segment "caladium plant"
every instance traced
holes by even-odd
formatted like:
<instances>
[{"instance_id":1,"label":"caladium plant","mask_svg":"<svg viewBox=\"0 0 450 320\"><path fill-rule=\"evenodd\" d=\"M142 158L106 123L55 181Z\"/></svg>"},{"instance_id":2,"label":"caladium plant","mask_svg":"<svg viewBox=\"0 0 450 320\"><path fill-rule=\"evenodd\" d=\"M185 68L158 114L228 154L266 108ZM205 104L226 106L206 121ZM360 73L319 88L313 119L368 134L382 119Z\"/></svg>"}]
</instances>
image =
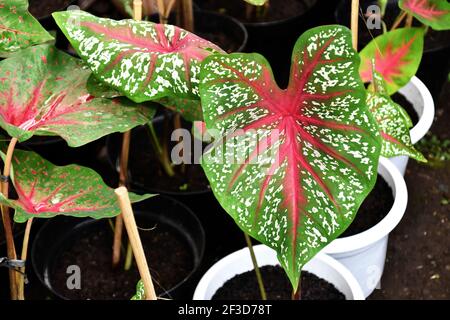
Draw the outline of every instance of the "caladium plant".
<instances>
[{"instance_id":1,"label":"caladium plant","mask_svg":"<svg viewBox=\"0 0 450 320\"><path fill-rule=\"evenodd\" d=\"M142 105L138 106L125 98L113 100L93 97L87 92L86 84L91 72L82 62L56 49L50 45L40 45L23 50L12 57L0 62L0 126L7 131L10 136L16 138L20 141L24 141L35 135L57 135L66 140L69 146L76 147L95 140L110 133L126 131L136 126L147 123L154 115L155 109Z\"/></svg>"},{"instance_id":2,"label":"caladium plant","mask_svg":"<svg viewBox=\"0 0 450 320\"><path fill-rule=\"evenodd\" d=\"M276 250L281 264L286 271L294 288L297 288L302 266L320 250L337 237L350 225L360 205L375 184L381 141L377 126L366 105L366 92L358 74L359 56L352 48L350 30L341 26L322 26L307 31L298 40L293 51L290 81L287 90L280 89L275 82L271 69L265 58L258 54L213 55L205 59L202 66L200 90L205 122L208 130L217 129L224 138L218 139L204 155L202 165L217 199L244 232Z\"/></svg>"},{"instance_id":3,"label":"caladium plant","mask_svg":"<svg viewBox=\"0 0 450 320\"><path fill-rule=\"evenodd\" d=\"M361 62L360 71L361 77L364 82L370 82L372 79L372 70L373 60L375 60L376 71L383 77L386 82L388 94L392 94L402 87L407 84L416 73L419 67L423 52L424 36L424 30L421 28L401 28L386 33L379 36L374 39L360 52Z\"/></svg>"},{"instance_id":4,"label":"caladium plant","mask_svg":"<svg viewBox=\"0 0 450 320\"><path fill-rule=\"evenodd\" d=\"M410 14L411 14L422 23L436 30L446 30L450 29L450 3L446 0L400 0L399 3L400 8Z\"/></svg>"},{"instance_id":5,"label":"caladium plant","mask_svg":"<svg viewBox=\"0 0 450 320\"><path fill-rule=\"evenodd\" d=\"M367 103L369 108L378 124L383 141L381 155L388 158L401 155L405 155L413 158L419 161L424 162L428 161L419 151L415 149L411 141L410 134L410 129L413 125L409 116L405 110L399 105L394 102L389 95L386 88L385 82L381 75L374 71L373 80L367 94Z\"/></svg>"},{"instance_id":6,"label":"caladium plant","mask_svg":"<svg viewBox=\"0 0 450 320\"><path fill-rule=\"evenodd\" d=\"M198 90L200 63L205 57L213 53L224 53L219 47L195 35L175 26L142 21L125 20L117 21L109 19L98 18L88 13L81 11L71 11L53 13L54 18L81 58L89 65L96 77L132 100L137 102L162 100L166 105L171 106L180 99L184 102L192 100L198 100ZM195 118L200 114L199 103L184 104L175 108L183 111L183 115L190 120L200 120Z\"/></svg>"},{"instance_id":7,"label":"caladium plant","mask_svg":"<svg viewBox=\"0 0 450 320\"><path fill-rule=\"evenodd\" d=\"M61 215L77 217L105 218L119 215L120 211L114 191L105 184L102 179L94 170L76 165L62 166L56 166L33 152L24 151L19 149L15 151L12 163L13 167L12 182L19 198L15 200L6 199L0 192L0 203L15 209L14 221L22 223L31 218L50 218ZM130 193L130 202L138 202L150 198L149 194L141 196Z\"/></svg>"},{"instance_id":8,"label":"caladium plant","mask_svg":"<svg viewBox=\"0 0 450 320\"><path fill-rule=\"evenodd\" d=\"M5 57L15 52L33 45L38 44L53 40L53 38L39 23L28 11L28 0L0 0L0 57Z\"/></svg>"}]
</instances>

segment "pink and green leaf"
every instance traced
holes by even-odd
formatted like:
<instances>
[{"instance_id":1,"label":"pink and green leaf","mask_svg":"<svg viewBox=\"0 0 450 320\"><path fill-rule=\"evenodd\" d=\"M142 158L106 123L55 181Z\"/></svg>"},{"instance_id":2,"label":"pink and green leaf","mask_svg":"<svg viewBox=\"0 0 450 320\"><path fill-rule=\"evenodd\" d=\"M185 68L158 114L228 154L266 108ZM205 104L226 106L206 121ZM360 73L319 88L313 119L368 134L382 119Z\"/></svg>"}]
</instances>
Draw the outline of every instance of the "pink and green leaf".
<instances>
[{"instance_id":1,"label":"pink and green leaf","mask_svg":"<svg viewBox=\"0 0 450 320\"><path fill-rule=\"evenodd\" d=\"M400 8L405 11L412 15L425 25L429 26L436 30L450 30L450 3L446 0L400 0L399 3Z\"/></svg>"},{"instance_id":2,"label":"pink and green leaf","mask_svg":"<svg viewBox=\"0 0 450 320\"><path fill-rule=\"evenodd\" d=\"M403 28L388 32L373 39L360 53L361 60L360 71L361 78L365 82L371 82L372 78L372 62L375 58L376 71L381 74L386 82L388 93L392 94L402 87L407 84L416 73L420 64L423 51L424 37L424 30L420 28Z\"/></svg>"},{"instance_id":3,"label":"pink and green leaf","mask_svg":"<svg viewBox=\"0 0 450 320\"><path fill-rule=\"evenodd\" d=\"M198 99L181 98L173 97L166 97L153 101L160 104L172 111L180 113L186 120L191 121L196 121L200 119L203 119L203 115L200 100ZM120 92L112 88L108 84L100 82L93 75L88 79L87 86L88 92L95 97L112 98L123 96Z\"/></svg>"},{"instance_id":4,"label":"pink and green leaf","mask_svg":"<svg viewBox=\"0 0 450 320\"><path fill-rule=\"evenodd\" d=\"M155 109L142 105L138 106L125 98L119 99L112 99L95 98L89 94L86 88L86 84L91 72L82 62L60 51L49 45L39 45L24 50L7 59L0 62L0 126L6 130L10 136L18 138L22 142L34 135L57 135L66 140L69 146L75 147L80 146L114 132L125 132L136 126L144 124L153 117Z\"/></svg>"},{"instance_id":5,"label":"pink and green leaf","mask_svg":"<svg viewBox=\"0 0 450 320\"><path fill-rule=\"evenodd\" d=\"M28 0L0 0L0 57L6 57L15 52L33 45L39 44L53 40L53 38L28 11Z\"/></svg>"},{"instance_id":6,"label":"pink and green leaf","mask_svg":"<svg viewBox=\"0 0 450 320\"><path fill-rule=\"evenodd\" d=\"M394 102L386 92L384 81L379 73L374 73L373 78L374 80L369 89L367 95L367 103L369 108L378 124L381 136L383 140L381 155L388 158L403 155L408 156L422 162L427 162L426 158L417 150L413 146L410 136L410 129L413 125L409 116L405 110L399 105Z\"/></svg>"},{"instance_id":7,"label":"pink and green leaf","mask_svg":"<svg viewBox=\"0 0 450 320\"><path fill-rule=\"evenodd\" d=\"M381 140L377 126L365 103L366 93L358 73L359 56L352 48L350 30L341 26L323 26L306 31L296 43L292 58L290 83L287 89L280 89L276 83L268 62L260 54L242 54L216 55L206 58L202 65L200 90L205 122L208 130L218 130L224 138L216 141L204 155L202 166L220 203L242 229L253 237L276 250L281 264L286 271L293 286L297 287L301 269L313 256L343 232L351 223L360 205L375 184Z\"/></svg>"},{"instance_id":8,"label":"pink and green leaf","mask_svg":"<svg viewBox=\"0 0 450 320\"><path fill-rule=\"evenodd\" d=\"M179 99L198 100L198 77L200 70L200 64L203 59L213 53L224 53L219 47L193 34L174 26L129 20L118 21L99 18L82 11L72 11L53 13L54 18L79 55L89 66L98 79L117 90L135 102L152 101L163 99ZM199 110L195 110L192 114L197 114ZM191 114L188 110L184 114Z\"/></svg>"},{"instance_id":9,"label":"pink and green leaf","mask_svg":"<svg viewBox=\"0 0 450 320\"><path fill-rule=\"evenodd\" d=\"M8 200L0 193L0 203L15 209L14 221L21 223L31 218L49 218L61 215L77 217L89 217L97 219L117 216L120 212L114 190L108 187L94 170L76 165L72 165L60 167L52 164L35 153L17 149L14 153L12 164L13 168L12 182L18 196L18 200ZM131 202L138 202L153 196L148 194L141 196L130 193Z\"/></svg>"}]
</instances>

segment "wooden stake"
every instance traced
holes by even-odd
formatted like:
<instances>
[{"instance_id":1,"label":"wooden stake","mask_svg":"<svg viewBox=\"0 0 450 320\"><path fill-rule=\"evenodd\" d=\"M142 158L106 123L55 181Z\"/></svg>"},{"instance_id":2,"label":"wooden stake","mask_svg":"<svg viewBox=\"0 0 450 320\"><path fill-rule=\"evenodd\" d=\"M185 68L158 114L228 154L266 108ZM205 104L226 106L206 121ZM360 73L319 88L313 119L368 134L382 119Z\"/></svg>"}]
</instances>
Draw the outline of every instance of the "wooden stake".
<instances>
[{"instance_id":1,"label":"wooden stake","mask_svg":"<svg viewBox=\"0 0 450 320\"><path fill-rule=\"evenodd\" d=\"M9 259L17 259L17 256L14 241L11 218L10 215L9 208L5 205L1 206L2 218L7 248L7 255ZM6 179L9 179L11 171L11 163L13 155L14 150L18 140L16 138L12 138L9 144L4 162L4 166L3 175L5 179L1 183L1 191L4 197L8 199L9 193L9 181ZM10 294L12 300L16 300L18 292L17 281L18 279L15 270L11 269L9 270L10 288Z\"/></svg>"},{"instance_id":2,"label":"wooden stake","mask_svg":"<svg viewBox=\"0 0 450 320\"><path fill-rule=\"evenodd\" d=\"M133 0L133 19L137 21L141 21L142 19L142 0Z\"/></svg>"},{"instance_id":3,"label":"wooden stake","mask_svg":"<svg viewBox=\"0 0 450 320\"><path fill-rule=\"evenodd\" d=\"M124 187L120 187L115 190L126 228L138 269L142 280L144 284L145 294L146 300L156 300L157 298L148 266L143 248L134 216L128 194L128 190Z\"/></svg>"},{"instance_id":4,"label":"wooden stake","mask_svg":"<svg viewBox=\"0 0 450 320\"><path fill-rule=\"evenodd\" d=\"M123 134L120 162L119 177L119 186L126 186L128 178L128 167L129 153L131 137L131 133L132 132L128 131ZM123 219L121 215L118 215L115 220L113 245L112 266L116 268L119 264L121 256L122 237L123 229ZM142 0L133 0L133 16L134 20L138 21L142 20Z\"/></svg>"},{"instance_id":5,"label":"wooden stake","mask_svg":"<svg viewBox=\"0 0 450 320\"><path fill-rule=\"evenodd\" d=\"M23 240L21 255L20 259L26 262L27 258L28 249L29 243L29 239L32 225L33 221L33 217L27 221L27 222ZM21 273L17 276L21 279L18 282L18 300L25 300L24 290L25 278L25 273L26 269L27 268L24 267L20 268Z\"/></svg>"},{"instance_id":6,"label":"wooden stake","mask_svg":"<svg viewBox=\"0 0 450 320\"><path fill-rule=\"evenodd\" d=\"M358 24L359 4L359 0L352 0L351 13L351 21L352 39L353 47L357 52L358 48Z\"/></svg>"}]
</instances>

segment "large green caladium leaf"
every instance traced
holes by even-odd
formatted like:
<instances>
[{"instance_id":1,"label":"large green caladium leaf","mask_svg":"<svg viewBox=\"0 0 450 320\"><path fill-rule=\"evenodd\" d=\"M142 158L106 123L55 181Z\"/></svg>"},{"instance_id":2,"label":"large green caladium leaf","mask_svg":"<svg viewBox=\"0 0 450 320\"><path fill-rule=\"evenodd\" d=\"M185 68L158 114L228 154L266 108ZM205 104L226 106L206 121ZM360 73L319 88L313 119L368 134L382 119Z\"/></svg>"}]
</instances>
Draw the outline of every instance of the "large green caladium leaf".
<instances>
[{"instance_id":1,"label":"large green caladium leaf","mask_svg":"<svg viewBox=\"0 0 450 320\"><path fill-rule=\"evenodd\" d=\"M26 48L32 45L43 43L54 39L28 11L28 0L0 0L0 57L5 57L21 49Z\"/></svg>"},{"instance_id":2,"label":"large green caladium leaf","mask_svg":"<svg viewBox=\"0 0 450 320\"><path fill-rule=\"evenodd\" d=\"M406 111L399 105L394 102L390 97L387 92L385 83L381 75L375 72L373 76L373 82L367 94L367 103L369 108L378 124L383 141L381 155L388 158L403 155L411 157L422 162L427 162L424 156L418 151L414 147L411 141L410 134L410 128L414 125Z\"/></svg>"},{"instance_id":3,"label":"large green caladium leaf","mask_svg":"<svg viewBox=\"0 0 450 320\"><path fill-rule=\"evenodd\" d=\"M17 149L14 153L12 164L13 168L12 181L18 196L18 200L8 200L0 193L0 203L15 209L14 221L21 223L31 218L49 218L61 215L77 217L89 217L97 219L117 216L120 212L114 190L108 187L94 170L76 165L72 165L60 167L52 164L35 153ZM141 196L130 193L130 200L135 203L151 197L153 195L145 195Z\"/></svg>"},{"instance_id":4,"label":"large green caladium leaf","mask_svg":"<svg viewBox=\"0 0 450 320\"><path fill-rule=\"evenodd\" d=\"M6 130L10 136L15 137L20 141L24 141L35 135L58 135L67 141L68 145L74 147L80 146L114 132L125 132L136 126L144 124L153 117L155 110L142 105L138 106L125 98L112 100L108 99L95 98L87 92L86 84L91 72L82 62L60 51L49 45L41 45L26 49L10 58L0 62L0 126Z\"/></svg>"},{"instance_id":5,"label":"large green caladium leaf","mask_svg":"<svg viewBox=\"0 0 450 320\"><path fill-rule=\"evenodd\" d=\"M106 83L134 101L139 102L152 100L181 98L198 100L198 77L200 70L200 62L207 56L213 53L224 53L219 47L195 35L177 27L170 25L156 24L151 22L127 20L118 21L99 18L82 11L71 11L54 13L54 18L82 59L85 60L99 80ZM191 113L199 115L199 110L195 109ZM189 109L183 113L189 118Z\"/></svg>"},{"instance_id":6,"label":"large green caladium leaf","mask_svg":"<svg viewBox=\"0 0 450 320\"><path fill-rule=\"evenodd\" d=\"M194 99L174 97L166 97L154 101L173 111L181 114L186 120L191 121L195 121L203 118L203 113L202 111L200 99ZM90 94L96 97L111 98L119 97L123 95L119 91L112 88L109 85L98 80L97 80L92 74L87 83L87 88Z\"/></svg>"},{"instance_id":7,"label":"large green caladium leaf","mask_svg":"<svg viewBox=\"0 0 450 320\"><path fill-rule=\"evenodd\" d=\"M244 231L261 242L276 250L281 264L286 271L296 289L302 266L350 225L361 203L373 187L376 180L381 141L377 126L367 107L365 89L358 75L359 57L352 48L350 30L341 26L323 26L306 31L296 43L292 58L290 82L287 89L282 90L276 84L267 60L259 54L242 54L216 55L206 58L202 66L200 90L205 122L209 131L218 130L224 138L218 139L204 155L202 165L218 201Z\"/></svg>"},{"instance_id":8,"label":"large green caladium leaf","mask_svg":"<svg viewBox=\"0 0 450 320\"><path fill-rule=\"evenodd\" d=\"M446 0L400 0L399 3L400 8L411 14L421 22L426 25L436 30L450 30L450 3Z\"/></svg>"},{"instance_id":9,"label":"large green caladium leaf","mask_svg":"<svg viewBox=\"0 0 450 320\"><path fill-rule=\"evenodd\" d=\"M392 94L402 87L407 84L417 71L422 57L424 40L424 30L420 28L403 28L390 31L373 39L360 53L361 60L360 73L364 82L370 82L372 79L372 62L375 58L376 71L382 75L386 82L388 93Z\"/></svg>"}]
</instances>

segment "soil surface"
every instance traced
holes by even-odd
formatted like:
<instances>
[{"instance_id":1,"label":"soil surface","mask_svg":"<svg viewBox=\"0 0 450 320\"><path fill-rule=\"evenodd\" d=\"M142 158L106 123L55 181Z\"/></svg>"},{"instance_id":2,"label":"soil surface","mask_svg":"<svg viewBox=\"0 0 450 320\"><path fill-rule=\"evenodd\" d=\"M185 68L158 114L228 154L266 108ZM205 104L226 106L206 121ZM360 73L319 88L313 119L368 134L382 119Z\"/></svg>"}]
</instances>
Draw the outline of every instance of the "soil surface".
<instances>
[{"instance_id":1,"label":"soil surface","mask_svg":"<svg viewBox=\"0 0 450 320\"><path fill-rule=\"evenodd\" d=\"M254 271L248 271L229 280L216 292L212 299L215 300L261 300L260 294ZM306 300L345 300L345 296L330 283L306 271L301 274L301 299ZM260 270L263 278L268 300L291 300L292 287L283 269L279 266L262 266Z\"/></svg>"},{"instance_id":2,"label":"soil surface","mask_svg":"<svg viewBox=\"0 0 450 320\"><path fill-rule=\"evenodd\" d=\"M265 12L263 7L257 7L248 5L242 1L216 0L197 0L196 3L202 8L229 15L234 17L245 23L266 22L276 21L288 19L306 13L312 5L316 0L293 0L271 1ZM252 13L247 15L247 7L252 8Z\"/></svg>"},{"instance_id":3,"label":"soil surface","mask_svg":"<svg viewBox=\"0 0 450 320\"><path fill-rule=\"evenodd\" d=\"M89 299L102 300L106 299L123 300L128 300L134 295L136 284L140 278L135 262L130 270L124 273L122 261L118 269L113 269L111 263L113 234L107 220L91 231L85 230L61 255L55 259L56 263L50 276L51 282L59 292L71 299ZM189 245L177 233L172 227L155 223L140 230L140 236L144 247L157 294L162 294L176 285L188 275L193 268L193 259ZM68 290L66 284L69 275L65 272L70 265L78 265L82 271L81 282L81 290Z\"/></svg>"},{"instance_id":4,"label":"soil surface","mask_svg":"<svg viewBox=\"0 0 450 320\"><path fill-rule=\"evenodd\" d=\"M374 188L363 202L354 220L347 230L339 237L341 238L357 234L367 230L379 223L387 214L390 210L393 204L394 199L393 198L392 190L383 178L379 174Z\"/></svg>"},{"instance_id":5,"label":"soil surface","mask_svg":"<svg viewBox=\"0 0 450 320\"><path fill-rule=\"evenodd\" d=\"M409 199L408 207L402 220L390 235L389 240L386 265L379 290L375 290L369 299L450 299L450 249L449 245L450 225L450 161L445 161L437 165L432 166L410 161L406 173L405 179L408 187ZM430 132L441 140L450 139L450 84L446 83L439 100L435 96L436 112L435 121Z\"/></svg>"},{"instance_id":6,"label":"soil surface","mask_svg":"<svg viewBox=\"0 0 450 320\"><path fill-rule=\"evenodd\" d=\"M29 0L29 11L34 17L38 19L42 18L47 17L52 13L56 11L60 11L65 9L74 0Z\"/></svg>"}]
</instances>

